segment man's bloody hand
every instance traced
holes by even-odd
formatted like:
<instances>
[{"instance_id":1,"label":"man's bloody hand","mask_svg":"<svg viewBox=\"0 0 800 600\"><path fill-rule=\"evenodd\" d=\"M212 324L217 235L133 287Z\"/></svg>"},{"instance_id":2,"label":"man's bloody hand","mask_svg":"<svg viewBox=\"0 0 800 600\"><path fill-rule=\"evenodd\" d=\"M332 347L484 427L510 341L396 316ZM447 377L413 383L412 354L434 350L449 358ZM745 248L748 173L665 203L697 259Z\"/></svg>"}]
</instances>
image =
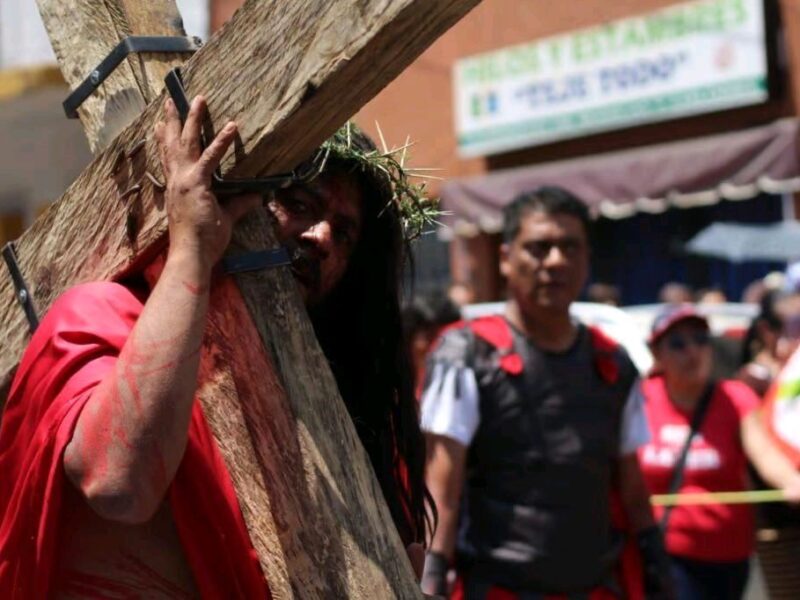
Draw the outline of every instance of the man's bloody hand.
<instances>
[{"instance_id":1,"label":"man's bloody hand","mask_svg":"<svg viewBox=\"0 0 800 600\"><path fill-rule=\"evenodd\" d=\"M177 110L171 99L165 101L165 120L156 124L155 133L162 165L167 181L165 201L168 218L170 245L170 254L187 252L198 259L208 272L221 257L230 240L233 224L246 213L259 205L260 199L255 193L229 199L223 207L211 190L212 175L219 165L222 158L236 136L236 124L228 122L204 151L200 143L201 124L207 110L205 99L199 95L193 99L186 121L182 127Z\"/></svg>"}]
</instances>

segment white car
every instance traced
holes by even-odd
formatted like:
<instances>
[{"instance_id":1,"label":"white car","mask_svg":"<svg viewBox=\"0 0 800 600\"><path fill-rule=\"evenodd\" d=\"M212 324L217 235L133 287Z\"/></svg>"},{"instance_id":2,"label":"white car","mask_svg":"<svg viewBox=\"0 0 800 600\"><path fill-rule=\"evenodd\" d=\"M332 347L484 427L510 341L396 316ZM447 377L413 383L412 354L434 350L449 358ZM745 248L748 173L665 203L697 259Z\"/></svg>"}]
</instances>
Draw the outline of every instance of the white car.
<instances>
[{"instance_id":1,"label":"white car","mask_svg":"<svg viewBox=\"0 0 800 600\"><path fill-rule=\"evenodd\" d=\"M575 319L587 325L597 326L607 335L624 346L639 372L645 375L653 365L653 358L645 341L646 335L642 331L637 321L620 308L598 303L574 302L569 309ZM463 307L462 314L465 319L503 313L505 302L488 303L474 304Z\"/></svg>"},{"instance_id":2,"label":"white car","mask_svg":"<svg viewBox=\"0 0 800 600\"><path fill-rule=\"evenodd\" d=\"M652 368L653 358L646 342L654 319L664 308L663 304L638 305L619 308L602 304L583 302L576 302L571 305L570 312L575 319L587 325L597 326L606 334L624 346L640 373L645 374ZM758 314L758 305L727 303L721 304L698 305L697 309L708 318L712 335L720 337L726 336L737 337L744 334L752 321ZM486 315L503 313L505 302L493 302L465 306L462 310L464 318L469 319Z\"/></svg>"}]
</instances>

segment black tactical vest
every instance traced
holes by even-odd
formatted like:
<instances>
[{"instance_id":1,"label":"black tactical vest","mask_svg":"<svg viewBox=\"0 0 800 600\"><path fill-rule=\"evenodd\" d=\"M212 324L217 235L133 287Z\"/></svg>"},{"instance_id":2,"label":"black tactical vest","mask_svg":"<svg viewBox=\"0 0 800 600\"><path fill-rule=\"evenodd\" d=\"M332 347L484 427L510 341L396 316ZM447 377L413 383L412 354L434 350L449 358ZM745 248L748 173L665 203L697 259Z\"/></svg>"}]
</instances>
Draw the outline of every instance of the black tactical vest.
<instances>
[{"instance_id":1,"label":"black tactical vest","mask_svg":"<svg viewBox=\"0 0 800 600\"><path fill-rule=\"evenodd\" d=\"M460 567L476 577L510 589L544 592L565 592L587 590L605 581L615 558L611 535L609 496L613 466L619 454L620 427L624 405L637 374L634 365L620 347L604 357L616 364L618 375L612 384L597 369L598 351L593 347L591 331L581 326L574 346L563 354L541 352L513 328L513 351L520 355L524 364L523 374L513 375L499 368L500 351L473 333L468 325L454 334L463 334L471 348L472 367L476 375L480 397L480 423L469 449L457 552Z\"/></svg>"}]
</instances>

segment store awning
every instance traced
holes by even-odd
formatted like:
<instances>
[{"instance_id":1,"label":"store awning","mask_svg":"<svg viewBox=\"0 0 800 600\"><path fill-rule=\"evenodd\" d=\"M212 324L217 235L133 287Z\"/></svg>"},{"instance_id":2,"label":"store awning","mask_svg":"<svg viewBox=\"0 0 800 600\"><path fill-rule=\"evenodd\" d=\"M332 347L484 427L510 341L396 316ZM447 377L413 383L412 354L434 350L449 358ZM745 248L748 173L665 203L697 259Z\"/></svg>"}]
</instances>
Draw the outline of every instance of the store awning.
<instances>
[{"instance_id":1,"label":"store awning","mask_svg":"<svg viewBox=\"0 0 800 600\"><path fill-rule=\"evenodd\" d=\"M595 215L612 218L626 218L638 212L661 213L672 207L684 208L714 204L722 199L735 200L750 199L763 192L775 194L800 191L800 160L798 156L798 119L783 119L765 126L723 134L583 158L498 171L485 175L448 181L442 188L442 209L448 213L442 216L441 237L448 238L457 235L473 235L481 231L491 233L501 231L501 209L518 194L545 185L561 186L586 201Z\"/></svg>"}]
</instances>

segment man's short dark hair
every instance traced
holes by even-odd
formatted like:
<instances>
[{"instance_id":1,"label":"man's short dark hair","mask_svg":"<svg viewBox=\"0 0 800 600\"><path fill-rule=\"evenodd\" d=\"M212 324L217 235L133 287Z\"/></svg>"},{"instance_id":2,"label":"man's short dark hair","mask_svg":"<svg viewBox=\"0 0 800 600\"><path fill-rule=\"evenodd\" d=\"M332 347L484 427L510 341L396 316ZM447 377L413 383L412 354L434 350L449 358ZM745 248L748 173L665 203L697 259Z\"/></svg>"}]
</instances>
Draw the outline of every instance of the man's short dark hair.
<instances>
[{"instance_id":1,"label":"man's short dark hair","mask_svg":"<svg viewBox=\"0 0 800 600\"><path fill-rule=\"evenodd\" d=\"M562 188L553 186L544 186L531 191L520 194L509 204L503 210L503 243L511 243L519 233L523 217L530 213L542 213L548 215L567 215L572 216L579 220L583 226L588 239L591 231L591 218L586 204L570 192Z\"/></svg>"}]
</instances>

